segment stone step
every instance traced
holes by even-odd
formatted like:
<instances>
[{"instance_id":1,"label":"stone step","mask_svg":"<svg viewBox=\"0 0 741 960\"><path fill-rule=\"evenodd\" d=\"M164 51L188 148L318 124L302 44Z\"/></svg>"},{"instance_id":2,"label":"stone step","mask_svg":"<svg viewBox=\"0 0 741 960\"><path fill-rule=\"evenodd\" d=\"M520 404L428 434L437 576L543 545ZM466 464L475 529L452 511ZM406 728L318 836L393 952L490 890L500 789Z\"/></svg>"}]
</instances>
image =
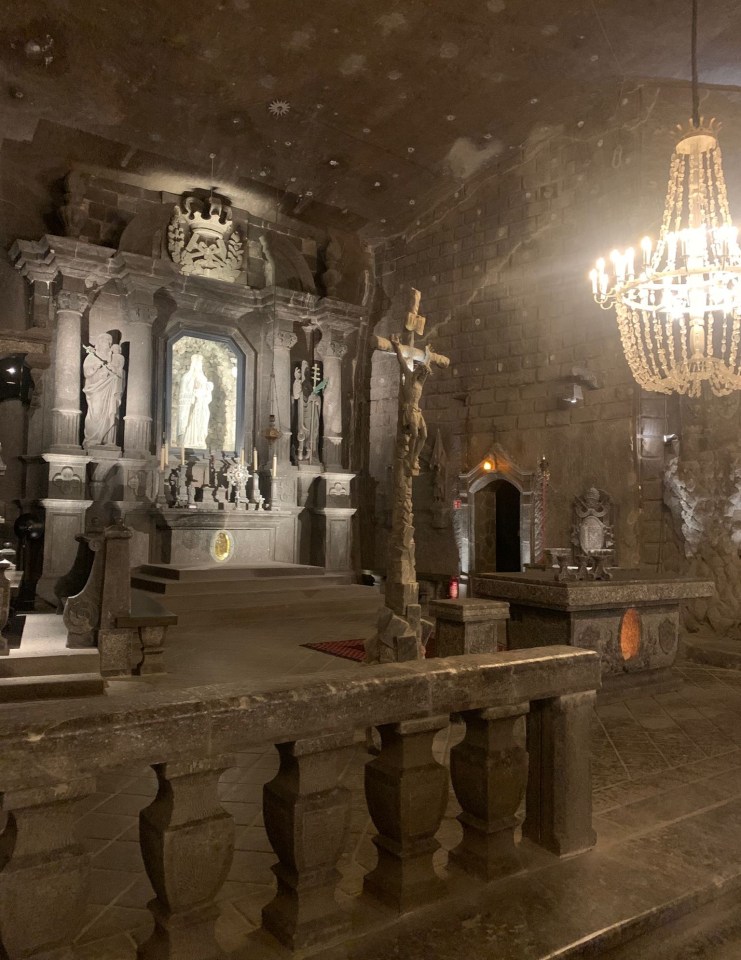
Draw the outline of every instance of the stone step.
<instances>
[{"instance_id":1,"label":"stone step","mask_svg":"<svg viewBox=\"0 0 741 960\"><path fill-rule=\"evenodd\" d=\"M202 594L167 598L167 608L180 618L178 627L186 627L194 622L193 617L198 615L219 620L237 618L241 620L275 617L282 620L337 614L356 614L373 613L384 603L381 594L372 588L337 587L333 588L317 588L305 591L288 591L282 595L274 593L263 596L236 594Z\"/></svg>"},{"instance_id":2,"label":"stone step","mask_svg":"<svg viewBox=\"0 0 741 960\"><path fill-rule=\"evenodd\" d=\"M24 650L23 641L20 648L11 650L10 655L0 658L0 678L10 678L55 675L86 675L100 671L100 657L97 649L40 652Z\"/></svg>"},{"instance_id":3,"label":"stone step","mask_svg":"<svg viewBox=\"0 0 741 960\"><path fill-rule=\"evenodd\" d=\"M0 703L10 703L43 699L62 699L103 695L105 688L105 682L99 673L81 673L73 675L68 674L41 676L8 677L0 678Z\"/></svg>"},{"instance_id":4,"label":"stone step","mask_svg":"<svg viewBox=\"0 0 741 960\"><path fill-rule=\"evenodd\" d=\"M269 593L302 591L307 589L334 586L349 586L346 574L299 575L289 579L284 577L247 578L243 580L230 579L226 580L218 579L191 581L183 581L134 571L132 575L131 583L134 588L164 596L169 600L180 595L208 594L213 597L216 592L220 595L235 592L244 595L259 595Z\"/></svg>"},{"instance_id":5,"label":"stone step","mask_svg":"<svg viewBox=\"0 0 741 960\"><path fill-rule=\"evenodd\" d=\"M144 564L133 571L134 575L145 574L171 580L192 582L201 581L213 581L244 580L305 575L322 576L326 574L324 568L316 566L273 562L265 562L260 564L244 565L228 564L224 565L210 564L188 566L182 565L151 563Z\"/></svg>"}]
</instances>

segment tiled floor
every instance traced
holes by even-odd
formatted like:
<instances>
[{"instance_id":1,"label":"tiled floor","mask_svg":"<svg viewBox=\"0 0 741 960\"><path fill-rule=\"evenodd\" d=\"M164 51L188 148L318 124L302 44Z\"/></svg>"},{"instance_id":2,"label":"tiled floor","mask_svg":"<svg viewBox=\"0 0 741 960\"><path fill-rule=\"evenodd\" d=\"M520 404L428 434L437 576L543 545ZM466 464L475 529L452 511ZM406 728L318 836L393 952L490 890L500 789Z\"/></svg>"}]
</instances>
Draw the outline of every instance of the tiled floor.
<instances>
[{"instance_id":1,"label":"tiled floor","mask_svg":"<svg viewBox=\"0 0 741 960\"><path fill-rule=\"evenodd\" d=\"M620 701L597 707L592 732L595 825L599 838L598 850L620 858L633 842L648 844L664 829L701 814L711 816L714 809L741 795L741 673L684 664L679 670L684 683L677 692ZM79 833L94 862L93 899L78 944L78 960L132 960L136 943L147 936L152 924L146 905L153 894L143 868L137 837L137 814L155 795L154 775L149 770L128 770L100 777L97 793L80 804ZM235 855L231 873L221 893L222 911L217 932L226 950L242 947L260 923L260 909L272 896L273 878L269 868L275 859L263 830L261 807L261 787L277 770L277 752L271 747L238 754L235 766L224 774L220 787L223 806L233 815L237 826ZM298 646L300 642L364 635L364 625L349 616L344 623L316 621L297 634L295 626L283 630L257 627L225 637L220 651L211 643L206 666L199 636L180 638L173 671L160 685L181 684L196 671L200 683L234 678L235 658L250 677L259 680L278 671L287 674L342 672L358 666ZM361 891L363 875L375 864L372 830L362 791L363 766L368 757L360 742L346 768L345 783L354 791L350 842L342 863L341 897L353 897ZM452 796L440 834L439 866L444 869L446 850L458 843L457 804ZM437 738L437 752L442 760L462 728L455 724ZM113 684L112 697L130 688L128 683Z\"/></svg>"}]
</instances>

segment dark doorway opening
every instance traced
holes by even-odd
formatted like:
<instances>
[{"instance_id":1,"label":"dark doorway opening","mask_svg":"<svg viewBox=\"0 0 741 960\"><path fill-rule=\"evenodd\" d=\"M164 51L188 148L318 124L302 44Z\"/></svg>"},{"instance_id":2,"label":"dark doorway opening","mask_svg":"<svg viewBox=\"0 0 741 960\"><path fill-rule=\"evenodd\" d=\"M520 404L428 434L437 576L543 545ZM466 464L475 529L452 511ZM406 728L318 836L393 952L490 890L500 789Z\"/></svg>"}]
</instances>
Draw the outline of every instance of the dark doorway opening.
<instances>
[{"instance_id":1,"label":"dark doorway opening","mask_svg":"<svg viewBox=\"0 0 741 960\"><path fill-rule=\"evenodd\" d=\"M520 519L520 492L514 485L503 479L495 479L475 493L475 548L476 572L518 572L521 568Z\"/></svg>"}]
</instances>

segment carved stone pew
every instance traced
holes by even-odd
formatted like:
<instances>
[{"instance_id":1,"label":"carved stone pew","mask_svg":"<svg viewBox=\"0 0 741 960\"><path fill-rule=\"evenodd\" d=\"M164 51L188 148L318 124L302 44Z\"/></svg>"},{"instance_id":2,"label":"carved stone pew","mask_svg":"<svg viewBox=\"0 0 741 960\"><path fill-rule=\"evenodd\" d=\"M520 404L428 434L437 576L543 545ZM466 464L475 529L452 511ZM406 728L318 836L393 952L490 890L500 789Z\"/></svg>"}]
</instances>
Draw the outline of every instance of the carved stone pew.
<instances>
[{"instance_id":1,"label":"carved stone pew","mask_svg":"<svg viewBox=\"0 0 741 960\"><path fill-rule=\"evenodd\" d=\"M0 729L0 795L7 822L0 839L0 953L9 960L58 960L70 957L71 944L84 920L91 863L73 835L74 802L95 789L95 774L123 766L151 764L159 781L157 797L140 813L140 846L155 896L149 907L156 923L153 934L138 950L139 960L215 960L224 956L215 938L218 894L229 872L234 846L234 824L217 799L218 778L231 765L230 751L248 744L275 743L280 756L280 771L264 788L263 808L267 833L276 855L277 894L263 910L263 928L291 949L300 950L337 940L348 930L351 912L337 903L338 863L347 841L351 795L339 782L355 732L374 726L381 732L382 751L366 765L365 796L375 828L378 865L366 875L364 895L401 913L443 896L447 884L432 864L448 794L448 776L462 808L463 841L451 854L451 862L484 883L520 867L515 837L517 810L526 790L525 834L533 842L563 857L592 847L589 721L600 672L597 654L564 646L381 666L329 679L268 683L261 690L240 682L93 702L35 704L8 712ZM433 738L454 713L464 716L466 736L452 751L450 772L433 758ZM528 761L521 730L528 715L536 716L527 740Z\"/></svg>"},{"instance_id":2,"label":"carved stone pew","mask_svg":"<svg viewBox=\"0 0 741 960\"><path fill-rule=\"evenodd\" d=\"M154 599L131 589L129 546L132 531L119 519L89 540L94 559L87 582L82 591L66 600L63 617L68 633L67 646L71 648L98 646L100 656L101 674L107 676L142 675L164 671L164 646L167 627L177 624L177 616L169 612Z\"/></svg>"}]
</instances>

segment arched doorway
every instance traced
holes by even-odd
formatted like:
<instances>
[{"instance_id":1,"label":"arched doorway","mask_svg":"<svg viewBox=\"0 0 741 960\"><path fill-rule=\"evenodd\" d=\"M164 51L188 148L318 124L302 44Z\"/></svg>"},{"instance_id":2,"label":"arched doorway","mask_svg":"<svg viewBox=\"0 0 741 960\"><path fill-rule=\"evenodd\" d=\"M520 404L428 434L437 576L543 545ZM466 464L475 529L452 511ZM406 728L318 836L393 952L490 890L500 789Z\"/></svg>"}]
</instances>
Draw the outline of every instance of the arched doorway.
<instances>
[{"instance_id":1,"label":"arched doorway","mask_svg":"<svg viewBox=\"0 0 741 960\"><path fill-rule=\"evenodd\" d=\"M517 486L502 478L496 478L477 490L474 495L474 525L475 571L480 572L518 572L521 568L520 519L521 496Z\"/></svg>"},{"instance_id":2,"label":"arched doorway","mask_svg":"<svg viewBox=\"0 0 741 960\"><path fill-rule=\"evenodd\" d=\"M469 472L459 476L459 499L454 519L454 527L460 559L461 588L465 591L471 574L489 571L516 572L531 562L533 544L538 531L534 530L533 508L534 494L534 472L520 467L499 444L495 444L488 455ZM483 537L484 547L479 541Z\"/></svg>"}]
</instances>

